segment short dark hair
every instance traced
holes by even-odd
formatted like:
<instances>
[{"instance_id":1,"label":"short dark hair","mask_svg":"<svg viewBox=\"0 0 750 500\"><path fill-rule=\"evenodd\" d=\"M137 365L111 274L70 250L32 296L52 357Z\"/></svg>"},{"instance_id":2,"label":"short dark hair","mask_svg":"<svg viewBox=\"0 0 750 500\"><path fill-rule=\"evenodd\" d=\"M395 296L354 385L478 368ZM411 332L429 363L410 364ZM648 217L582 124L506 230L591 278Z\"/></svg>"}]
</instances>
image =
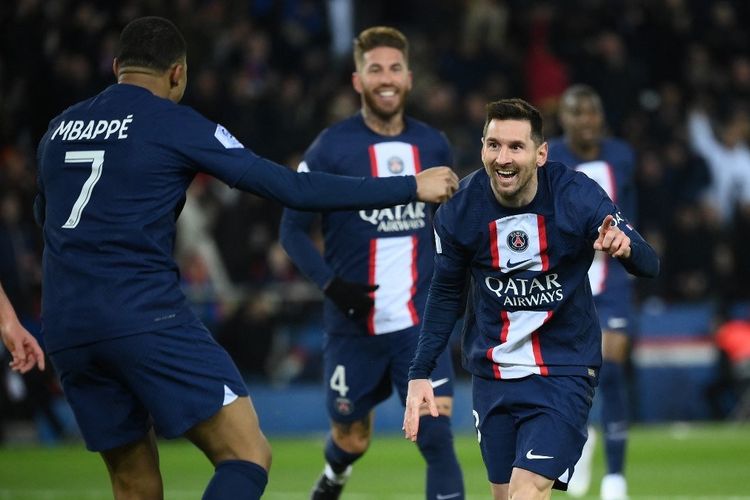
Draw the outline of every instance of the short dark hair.
<instances>
[{"instance_id":1,"label":"short dark hair","mask_svg":"<svg viewBox=\"0 0 750 500\"><path fill-rule=\"evenodd\" d=\"M353 40L353 53L355 64L357 68L364 64L364 53L379 47L392 47L402 52L406 61L408 61L409 49L409 44L405 35L395 28L383 26L376 26L364 30Z\"/></svg>"},{"instance_id":2,"label":"short dark hair","mask_svg":"<svg viewBox=\"0 0 750 500\"><path fill-rule=\"evenodd\" d=\"M483 130L483 136L486 136L487 129L489 124L493 119L502 120L516 120L529 121L531 126L531 136L537 146L544 142L543 121L541 113L533 106L524 100L519 98L512 98L510 99L503 99L489 103L486 107L487 113L486 119Z\"/></svg>"},{"instance_id":3,"label":"short dark hair","mask_svg":"<svg viewBox=\"0 0 750 500\"><path fill-rule=\"evenodd\" d=\"M591 100L601 112L603 109L601 98L594 88L585 84L574 84L566 89L563 93L560 99L560 106L563 107L568 105L568 101L573 100L577 100L582 98Z\"/></svg>"},{"instance_id":4,"label":"short dark hair","mask_svg":"<svg viewBox=\"0 0 750 500\"><path fill-rule=\"evenodd\" d=\"M178 28L170 21L164 18L155 16L140 17L132 21L122 30L118 49L116 57L121 67L134 66L145 67L160 71L166 71L172 64L182 61L186 56L186 43Z\"/></svg>"}]
</instances>

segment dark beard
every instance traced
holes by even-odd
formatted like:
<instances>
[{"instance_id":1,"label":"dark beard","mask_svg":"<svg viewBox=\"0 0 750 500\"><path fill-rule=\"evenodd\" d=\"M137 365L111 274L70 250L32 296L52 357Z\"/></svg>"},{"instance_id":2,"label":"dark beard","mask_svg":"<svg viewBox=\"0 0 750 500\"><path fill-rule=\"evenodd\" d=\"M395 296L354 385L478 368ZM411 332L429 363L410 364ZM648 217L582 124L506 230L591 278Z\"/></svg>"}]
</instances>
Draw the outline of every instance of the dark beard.
<instances>
[{"instance_id":1,"label":"dark beard","mask_svg":"<svg viewBox=\"0 0 750 500\"><path fill-rule=\"evenodd\" d=\"M387 111L378 107L371 93L363 92L364 101L367 108L376 118L384 122L388 122L391 118L399 113L403 110L403 105L407 94L398 94L401 98L401 105L394 108L393 111Z\"/></svg>"}]
</instances>

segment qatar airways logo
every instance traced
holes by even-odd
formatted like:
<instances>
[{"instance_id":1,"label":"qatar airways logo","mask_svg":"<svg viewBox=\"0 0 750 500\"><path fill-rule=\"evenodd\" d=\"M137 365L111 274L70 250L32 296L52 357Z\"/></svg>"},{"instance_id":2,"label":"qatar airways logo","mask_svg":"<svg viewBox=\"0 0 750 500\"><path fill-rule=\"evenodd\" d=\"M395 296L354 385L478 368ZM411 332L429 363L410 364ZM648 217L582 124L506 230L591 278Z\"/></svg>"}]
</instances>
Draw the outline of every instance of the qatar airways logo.
<instances>
[{"instance_id":1,"label":"qatar airways logo","mask_svg":"<svg viewBox=\"0 0 750 500\"><path fill-rule=\"evenodd\" d=\"M411 203L382 209L366 210L360 210L359 215L361 219L377 227L377 231L386 233L421 229L426 226L425 203L421 202L413 202Z\"/></svg>"},{"instance_id":2,"label":"qatar airways logo","mask_svg":"<svg viewBox=\"0 0 750 500\"><path fill-rule=\"evenodd\" d=\"M501 279L489 276L485 278L485 286L501 300L503 306L520 307L538 306L563 301L562 285L558 282L558 273L549 273L530 279L512 277L514 278Z\"/></svg>"}]
</instances>

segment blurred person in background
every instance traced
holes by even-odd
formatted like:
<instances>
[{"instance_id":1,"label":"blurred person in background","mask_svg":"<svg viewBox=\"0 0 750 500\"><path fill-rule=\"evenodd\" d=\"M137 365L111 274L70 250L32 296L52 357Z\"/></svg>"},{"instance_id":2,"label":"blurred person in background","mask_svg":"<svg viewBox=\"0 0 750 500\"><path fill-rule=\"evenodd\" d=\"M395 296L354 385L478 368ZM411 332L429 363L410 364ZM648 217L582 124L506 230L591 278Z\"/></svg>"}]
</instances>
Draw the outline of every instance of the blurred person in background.
<instances>
[{"instance_id":1,"label":"blurred person in background","mask_svg":"<svg viewBox=\"0 0 750 500\"><path fill-rule=\"evenodd\" d=\"M597 253L589 270L588 276L602 331L602 365L597 393L600 397L601 415L607 470L599 491L603 500L623 500L628 496L624 471L628 430L628 409L625 365L632 332L633 302L633 289L631 280L625 268L614 263L607 254ZM560 102L559 119L564 136L549 141L549 160L563 163L569 167L584 173L596 182L619 208L627 219L635 222L636 198L634 178L635 170L635 151L624 141L606 135L605 116L600 96L590 86L578 84L565 89ZM597 434L593 426L589 426L587 442L568 486L568 494L581 497L587 493L591 477L591 463Z\"/></svg>"},{"instance_id":2,"label":"blurred person in background","mask_svg":"<svg viewBox=\"0 0 750 500\"><path fill-rule=\"evenodd\" d=\"M323 213L324 255L318 249L309 235L317 214L285 209L280 230L282 245L296 264L324 293L324 378L327 408L332 428L324 452L326 465L310 497L314 500L338 499L356 461L364 454L372 441L374 406L387 399L395 387L403 404L406 398L408 365L413 356L433 265L432 208L422 202L382 209ZM404 114L405 100L412 87L408 41L402 33L391 27L372 27L361 32L355 39L352 84L361 97L361 111L325 129L307 151L297 171L317 171L379 178L407 175L452 163L451 146L441 132ZM426 418L417 444L427 463L426 499L464 499L463 477L454 450L450 418L452 411L454 373L448 350L443 351L433 376L440 418Z\"/></svg>"}]
</instances>

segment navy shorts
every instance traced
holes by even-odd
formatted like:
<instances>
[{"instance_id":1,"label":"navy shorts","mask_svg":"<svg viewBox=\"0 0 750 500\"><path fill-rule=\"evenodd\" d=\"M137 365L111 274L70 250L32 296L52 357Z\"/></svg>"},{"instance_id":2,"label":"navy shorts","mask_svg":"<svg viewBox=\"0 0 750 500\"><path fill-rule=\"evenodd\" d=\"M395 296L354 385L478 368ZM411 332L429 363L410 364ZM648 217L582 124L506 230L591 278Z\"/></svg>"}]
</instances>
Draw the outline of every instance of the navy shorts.
<instances>
[{"instance_id":1,"label":"navy shorts","mask_svg":"<svg viewBox=\"0 0 750 500\"><path fill-rule=\"evenodd\" d=\"M555 481L554 489L566 490L568 480L572 475L587 437L587 421L594 393L595 380L577 376L548 376L534 375L520 379L492 380L473 377L473 401L475 422L482 455L490 482L498 484L509 483L513 467L525 469Z\"/></svg>"},{"instance_id":2,"label":"navy shorts","mask_svg":"<svg viewBox=\"0 0 750 500\"><path fill-rule=\"evenodd\" d=\"M349 423L360 420L367 416L375 406L389 397L395 387L404 405L408 387L408 370L416 350L418 335L416 331L411 331L371 336L339 336L327 335L324 344L324 381L327 409L330 417L334 422ZM452 396L454 375L450 354L446 349L440 356L431 378L436 396Z\"/></svg>"},{"instance_id":3,"label":"navy shorts","mask_svg":"<svg viewBox=\"0 0 750 500\"><path fill-rule=\"evenodd\" d=\"M616 331L630 336L633 329L630 327L633 309L631 293L615 293L611 291L595 297L594 299L599 320L602 331Z\"/></svg>"},{"instance_id":4,"label":"navy shorts","mask_svg":"<svg viewBox=\"0 0 750 500\"><path fill-rule=\"evenodd\" d=\"M161 435L168 438L180 436L192 427L214 415L223 406L248 393L243 381L231 358L225 350L217 344L203 325L196 322L167 329L106 340L55 352L50 358L59 375L65 395L72 408L88 449L94 451L104 451L124 445L142 438L152 426Z\"/></svg>"}]
</instances>

